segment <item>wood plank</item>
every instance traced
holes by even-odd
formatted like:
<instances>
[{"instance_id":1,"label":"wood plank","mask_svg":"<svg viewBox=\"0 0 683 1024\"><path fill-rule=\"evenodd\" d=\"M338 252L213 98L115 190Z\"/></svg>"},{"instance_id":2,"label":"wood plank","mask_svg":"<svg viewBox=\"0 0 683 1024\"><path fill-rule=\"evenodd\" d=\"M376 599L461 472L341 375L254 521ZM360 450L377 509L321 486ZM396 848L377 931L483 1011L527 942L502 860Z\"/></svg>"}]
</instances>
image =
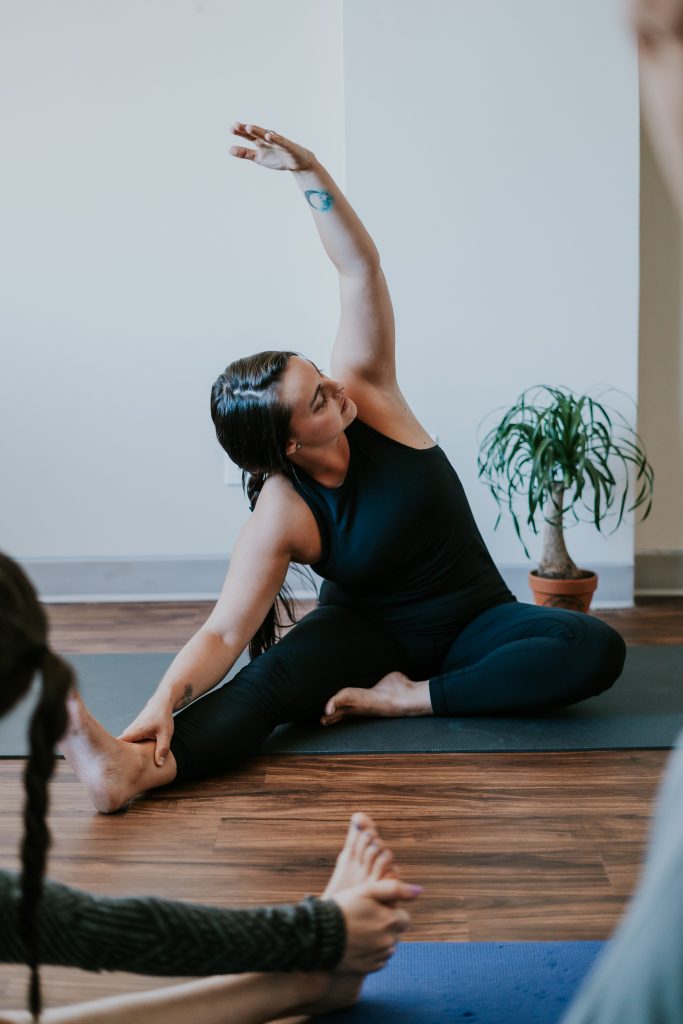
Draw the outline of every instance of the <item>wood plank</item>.
<instances>
[{"instance_id":1,"label":"wood plank","mask_svg":"<svg viewBox=\"0 0 683 1024\"><path fill-rule=\"evenodd\" d=\"M161 651L177 652L205 621L214 606L214 602L132 602L126 603L68 604L49 604L45 606L48 614L51 640L56 649L66 653L91 653ZM634 608L593 610L591 614L615 627L629 644L683 644L683 598L669 598L639 598ZM313 602L297 602L297 613L300 617L313 607Z\"/></svg>"}]
</instances>

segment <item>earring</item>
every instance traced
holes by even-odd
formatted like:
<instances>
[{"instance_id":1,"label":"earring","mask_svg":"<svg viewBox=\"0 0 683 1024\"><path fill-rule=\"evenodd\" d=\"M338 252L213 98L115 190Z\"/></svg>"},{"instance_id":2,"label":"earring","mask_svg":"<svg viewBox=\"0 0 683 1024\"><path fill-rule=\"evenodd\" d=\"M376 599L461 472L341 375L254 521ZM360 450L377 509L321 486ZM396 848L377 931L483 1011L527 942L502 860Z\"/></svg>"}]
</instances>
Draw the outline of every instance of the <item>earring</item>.
<instances>
[{"instance_id":1,"label":"earring","mask_svg":"<svg viewBox=\"0 0 683 1024\"><path fill-rule=\"evenodd\" d=\"M298 451L301 449L302 445L300 442L297 442L295 448L296 446L296 451Z\"/></svg>"}]
</instances>

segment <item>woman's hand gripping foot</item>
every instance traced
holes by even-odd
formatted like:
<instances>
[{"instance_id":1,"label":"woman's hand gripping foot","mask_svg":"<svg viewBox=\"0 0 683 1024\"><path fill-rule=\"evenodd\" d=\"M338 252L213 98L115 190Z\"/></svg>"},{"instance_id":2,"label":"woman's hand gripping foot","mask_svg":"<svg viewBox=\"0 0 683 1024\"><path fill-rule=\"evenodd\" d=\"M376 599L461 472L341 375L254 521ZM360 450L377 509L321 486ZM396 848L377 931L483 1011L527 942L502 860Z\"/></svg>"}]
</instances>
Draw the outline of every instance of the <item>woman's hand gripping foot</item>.
<instances>
[{"instance_id":1,"label":"woman's hand gripping foot","mask_svg":"<svg viewBox=\"0 0 683 1024\"><path fill-rule=\"evenodd\" d=\"M116 739L90 714L75 688L67 697L68 729L59 746L66 759L84 785L95 808L102 813L111 813L122 808L136 795L148 789L170 783L176 775L175 759L170 754L162 768L154 762L154 742L131 743Z\"/></svg>"}]
</instances>

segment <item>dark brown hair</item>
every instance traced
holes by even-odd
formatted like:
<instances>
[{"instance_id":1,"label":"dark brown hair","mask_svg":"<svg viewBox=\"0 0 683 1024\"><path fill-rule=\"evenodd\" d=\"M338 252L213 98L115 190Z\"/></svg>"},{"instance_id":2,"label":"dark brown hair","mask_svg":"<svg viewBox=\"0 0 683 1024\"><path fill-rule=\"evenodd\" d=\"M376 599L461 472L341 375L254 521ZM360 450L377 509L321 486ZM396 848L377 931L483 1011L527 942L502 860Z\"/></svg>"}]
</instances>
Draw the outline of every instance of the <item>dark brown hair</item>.
<instances>
[{"instance_id":1,"label":"dark brown hair","mask_svg":"<svg viewBox=\"0 0 683 1024\"><path fill-rule=\"evenodd\" d=\"M282 401L280 390L281 378L290 358L300 354L292 351L265 351L237 360L230 364L214 383L211 390L211 413L219 442L231 460L242 469L243 486L253 511L266 478L275 473L281 473L292 479L294 475L293 465L284 453L290 437L291 408ZM284 610L291 625L295 620L291 591L285 583L249 645L249 652L252 658L273 645L277 638L276 630L284 625L278 614L278 603ZM295 565L295 571L304 571Z\"/></svg>"},{"instance_id":2,"label":"dark brown hair","mask_svg":"<svg viewBox=\"0 0 683 1024\"><path fill-rule=\"evenodd\" d=\"M48 803L48 783L54 769L54 746L66 729L67 719L65 699L75 680L72 668L47 647L48 626L46 616L32 585L16 562L0 552L0 716L7 712L28 692L37 670L41 675L41 692L29 725L30 751L24 774L25 801L24 812L24 833L21 845L21 904L19 910L20 929L31 974L29 986L29 1008L35 1019L41 1012L41 995L38 969L39 957L38 911L43 889L43 879L50 836L46 823Z\"/></svg>"}]
</instances>

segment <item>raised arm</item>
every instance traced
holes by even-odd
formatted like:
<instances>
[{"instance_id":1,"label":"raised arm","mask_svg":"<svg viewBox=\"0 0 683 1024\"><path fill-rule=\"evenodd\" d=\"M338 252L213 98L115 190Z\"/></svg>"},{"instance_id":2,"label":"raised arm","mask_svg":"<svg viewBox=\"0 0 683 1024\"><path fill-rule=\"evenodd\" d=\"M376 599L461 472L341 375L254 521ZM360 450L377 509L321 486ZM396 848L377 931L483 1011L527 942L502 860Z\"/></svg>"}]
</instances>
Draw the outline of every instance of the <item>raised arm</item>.
<instances>
[{"instance_id":1,"label":"raised arm","mask_svg":"<svg viewBox=\"0 0 683 1024\"><path fill-rule=\"evenodd\" d=\"M356 379L383 388L393 388L396 384L394 316L390 297L377 248L359 218L338 186L313 153L281 135L256 126L237 122L233 127L233 133L255 144L255 149L242 146L231 147L231 155L247 159L271 169L291 171L311 210L323 246L339 273L340 301L340 322L332 352L331 369L333 375L349 383Z\"/></svg>"}]
</instances>

